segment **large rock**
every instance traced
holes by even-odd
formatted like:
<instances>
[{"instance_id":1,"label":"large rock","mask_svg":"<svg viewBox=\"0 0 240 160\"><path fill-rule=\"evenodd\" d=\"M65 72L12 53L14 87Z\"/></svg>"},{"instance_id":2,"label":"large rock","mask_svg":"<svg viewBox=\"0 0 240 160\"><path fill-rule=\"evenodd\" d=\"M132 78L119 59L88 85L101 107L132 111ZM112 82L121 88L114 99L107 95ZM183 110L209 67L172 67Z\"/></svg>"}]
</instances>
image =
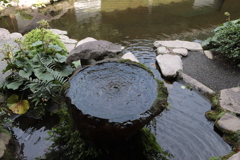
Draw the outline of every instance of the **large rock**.
<instances>
[{"instance_id":1,"label":"large rock","mask_svg":"<svg viewBox=\"0 0 240 160\"><path fill-rule=\"evenodd\" d=\"M234 87L236 88L225 89L221 90L220 93L220 106L225 109L235 113L238 114L240 114L240 87Z\"/></svg>"},{"instance_id":2,"label":"large rock","mask_svg":"<svg viewBox=\"0 0 240 160\"><path fill-rule=\"evenodd\" d=\"M185 41L176 40L174 41L156 41L154 42L154 46L157 47L157 48L162 46L172 48L185 48L192 51L196 51L203 50L200 44L195 42L191 42Z\"/></svg>"},{"instance_id":3,"label":"large rock","mask_svg":"<svg viewBox=\"0 0 240 160\"><path fill-rule=\"evenodd\" d=\"M69 56L67 58L66 62L67 64L71 64L74 60L75 61L83 59L88 60L90 59L99 60L105 59L103 58L107 56L111 58L112 58L116 56L116 54L122 51L122 47L121 45L117 45L107 41L103 40L98 40L96 41L92 41L84 43L78 46L71 51Z\"/></svg>"},{"instance_id":4,"label":"large rock","mask_svg":"<svg viewBox=\"0 0 240 160\"><path fill-rule=\"evenodd\" d=\"M229 160L240 160L240 152L239 152L235 154L228 159Z\"/></svg>"},{"instance_id":5,"label":"large rock","mask_svg":"<svg viewBox=\"0 0 240 160\"><path fill-rule=\"evenodd\" d=\"M161 71L163 75L164 76L168 78L173 78L177 76L178 71L183 70L183 64L181 59L180 56L176 55L166 54L162 55L158 55L156 58L157 61Z\"/></svg>"},{"instance_id":6,"label":"large rock","mask_svg":"<svg viewBox=\"0 0 240 160\"><path fill-rule=\"evenodd\" d=\"M237 117L229 113L225 113L216 123L217 127L226 132L231 132L229 133L236 132L239 130L240 130L240 119Z\"/></svg>"},{"instance_id":7,"label":"large rock","mask_svg":"<svg viewBox=\"0 0 240 160\"><path fill-rule=\"evenodd\" d=\"M10 33L7 29L3 28L0 28L0 40L4 40L5 38L9 38L7 37L11 34Z\"/></svg>"},{"instance_id":8,"label":"large rock","mask_svg":"<svg viewBox=\"0 0 240 160\"><path fill-rule=\"evenodd\" d=\"M76 47L83 44L84 43L88 42L97 41L97 40L91 37L87 37L87 38L81 40L77 43Z\"/></svg>"}]
</instances>

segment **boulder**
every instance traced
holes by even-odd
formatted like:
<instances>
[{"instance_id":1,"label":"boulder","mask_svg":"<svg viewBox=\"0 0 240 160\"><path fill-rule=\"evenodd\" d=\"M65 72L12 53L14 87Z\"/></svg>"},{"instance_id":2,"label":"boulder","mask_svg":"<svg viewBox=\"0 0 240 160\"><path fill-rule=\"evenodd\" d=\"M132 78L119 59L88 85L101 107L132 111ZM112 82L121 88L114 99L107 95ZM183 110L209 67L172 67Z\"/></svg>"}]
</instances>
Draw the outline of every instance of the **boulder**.
<instances>
[{"instance_id":1,"label":"boulder","mask_svg":"<svg viewBox=\"0 0 240 160\"><path fill-rule=\"evenodd\" d=\"M185 41L176 40L174 41L156 41L154 42L154 46L157 47L157 48L162 46L172 48L186 48L187 50L196 51L203 50L201 45L200 44L195 42L191 42Z\"/></svg>"},{"instance_id":2,"label":"boulder","mask_svg":"<svg viewBox=\"0 0 240 160\"><path fill-rule=\"evenodd\" d=\"M239 152L235 154L228 159L229 160L240 160L240 152Z\"/></svg>"},{"instance_id":3,"label":"boulder","mask_svg":"<svg viewBox=\"0 0 240 160\"><path fill-rule=\"evenodd\" d=\"M178 71L183 70L183 64L181 59L180 56L176 55L166 54L162 55L158 55L156 58L158 64L163 75L164 76L168 78L175 78L177 75Z\"/></svg>"},{"instance_id":4,"label":"boulder","mask_svg":"<svg viewBox=\"0 0 240 160\"><path fill-rule=\"evenodd\" d=\"M229 113L225 113L216 123L216 126L225 132L231 132L229 133L236 132L239 130L240 130L240 119L237 117Z\"/></svg>"},{"instance_id":5,"label":"boulder","mask_svg":"<svg viewBox=\"0 0 240 160\"><path fill-rule=\"evenodd\" d=\"M220 93L220 106L225 109L235 113L238 114L240 114L240 87L234 87L236 88L225 89L221 90Z\"/></svg>"},{"instance_id":6,"label":"boulder","mask_svg":"<svg viewBox=\"0 0 240 160\"><path fill-rule=\"evenodd\" d=\"M0 28L0 40L3 40L9 37L10 33L7 29L4 28Z\"/></svg>"},{"instance_id":7,"label":"boulder","mask_svg":"<svg viewBox=\"0 0 240 160\"><path fill-rule=\"evenodd\" d=\"M71 51L69 56L67 58L66 62L67 64L71 64L74 60L75 61L83 59L86 60L93 59L98 61L103 59L107 56L110 58L112 58L116 56L116 54L122 51L122 47L121 45L117 45L107 41L103 40L99 40L95 41L92 41L84 43L78 46Z\"/></svg>"},{"instance_id":8,"label":"boulder","mask_svg":"<svg viewBox=\"0 0 240 160\"><path fill-rule=\"evenodd\" d=\"M158 47L157 49L157 53L160 54L167 54L171 52L165 47Z\"/></svg>"},{"instance_id":9,"label":"boulder","mask_svg":"<svg viewBox=\"0 0 240 160\"><path fill-rule=\"evenodd\" d=\"M97 41L97 40L91 37L86 37L88 38L83 39L77 43L76 47L84 43L93 41Z\"/></svg>"},{"instance_id":10,"label":"boulder","mask_svg":"<svg viewBox=\"0 0 240 160\"><path fill-rule=\"evenodd\" d=\"M128 59L132 61L139 62L139 60L130 52L125 53L121 58L124 59Z\"/></svg>"}]
</instances>

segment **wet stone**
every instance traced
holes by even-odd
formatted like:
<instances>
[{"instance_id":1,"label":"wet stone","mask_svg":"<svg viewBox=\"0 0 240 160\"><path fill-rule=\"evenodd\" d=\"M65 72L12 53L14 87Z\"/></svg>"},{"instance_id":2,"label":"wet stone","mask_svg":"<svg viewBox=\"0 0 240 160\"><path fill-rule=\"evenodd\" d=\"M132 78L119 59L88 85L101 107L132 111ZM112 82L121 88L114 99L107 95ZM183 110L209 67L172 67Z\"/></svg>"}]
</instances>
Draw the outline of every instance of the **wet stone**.
<instances>
[{"instance_id":1,"label":"wet stone","mask_svg":"<svg viewBox=\"0 0 240 160\"><path fill-rule=\"evenodd\" d=\"M239 130L240 130L240 119L237 117L228 113L225 113L217 122L217 126L221 129L225 131L231 132L235 132Z\"/></svg>"},{"instance_id":2,"label":"wet stone","mask_svg":"<svg viewBox=\"0 0 240 160\"><path fill-rule=\"evenodd\" d=\"M158 47L157 49L157 53L160 54L167 54L171 52L165 47Z\"/></svg>"},{"instance_id":3,"label":"wet stone","mask_svg":"<svg viewBox=\"0 0 240 160\"><path fill-rule=\"evenodd\" d=\"M240 152L239 152L235 154L228 159L229 160L240 160Z\"/></svg>"},{"instance_id":4,"label":"wet stone","mask_svg":"<svg viewBox=\"0 0 240 160\"><path fill-rule=\"evenodd\" d=\"M74 61L80 60L82 59L87 60L92 59L97 60L101 60L105 58L103 57L107 57L112 58L116 56L116 54L122 51L122 46L120 45L114 44L108 41L102 40L98 40L96 41L92 41L84 43L78 46L71 51L70 54L67 58L66 62L67 64L71 64Z\"/></svg>"},{"instance_id":5,"label":"wet stone","mask_svg":"<svg viewBox=\"0 0 240 160\"><path fill-rule=\"evenodd\" d=\"M159 47L162 46L172 48L186 48L188 50L194 51L203 50L200 44L195 42L191 42L185 41L176 40L174 41L155 41L154 44L155 47Z\"/></svg>"},{"instance_id":6,"label":"wet stone","mask_svg":"<svg viewBox=\"0 0 240 160\"><path fill-rule=\"evenodd\" d=\"M130 52L125 53L121 58L124 59L128 59L132 61L139 62L139 60Z\"/></svg>"},{"instance_id":7,"label":"wet stone","mask_svg":"<svg viewBox=\"0 0 240 160\"><path fill-rule=\"evenodd\" d=\"M235 113L238 114L240 114L240 87L234 87L236 88L225 89L221 90L220 93L220 106L225 109Z\"/></svg>"},{"instance_id":8,"label":"wet stone","mask_svg":"<svg viewBox=\"0 0 240 160\"><path fill-rule=\"evenodd\" d=\"M165 54L163 55L158 55L156 58L158 64L163 75L164 76L168 78L173 78L177 76L178 72L178 71L183 70L183 64L181 59L180 56L176 55Z\"/></svg>"},{"instance_id":9,"label":"wet stone","mask_svg":"<svg viewBox=\"0 0 240 160\"><path fill-rule=\"evenodd\" d=\"M123 61L108 61L106 62L102 62L95 65L84 68L74 75L69 82L70 86L66 93L66 101L68 105L70 114L76 126L83 136L92 141L103 142L113 142L122 140L126 140L136 133L164 109L165 100L161 99L161 103L158 97L159 84L155 79L151 73L138 65L140 64L129 61L121 62Z\"/></svg>"}]
</instances>

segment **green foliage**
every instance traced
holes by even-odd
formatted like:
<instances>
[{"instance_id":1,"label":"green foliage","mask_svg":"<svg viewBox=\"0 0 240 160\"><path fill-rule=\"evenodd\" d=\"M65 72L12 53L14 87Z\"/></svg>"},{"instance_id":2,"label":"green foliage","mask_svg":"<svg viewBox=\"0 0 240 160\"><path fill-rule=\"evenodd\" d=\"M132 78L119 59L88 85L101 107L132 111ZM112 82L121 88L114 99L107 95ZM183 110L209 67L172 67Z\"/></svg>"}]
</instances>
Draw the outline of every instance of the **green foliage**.
<instances>
[{"instance_id":1,"label":"green foliage","mask_svg":"<svg viewBox=\"0 0 240 160\"><path fill-rule=\"evenodd\" d=\"M50 39L45 39L45 37L49 37L47 33L45 28L41 28L39 33L43 33L42 38L43 41L34 41L31 45L29 41L23 42L25 47L21 47L17 50L12 50L8 48L4 50L4 59L7 63L6 68L1 72L11 71L11 73L4 81L1 85L1 89L7 90L16 94L20 94L25 99L30 100L30 109L36 109L40 115L44 113L46 104L50 99L54 99L58 98L61 90L62 84L66 82L71 73L72 75L73 67L64 63L66 59L68 54L66 50L57 45L52 44ZM18 40L19 46L22 46L20 41Z\"/></svg>"},{"instance_id":2,"label":"green foliage","mask_svg":"<svg viewBox=\"0 0 240 160\"><path fill-rule=\"evenodd\" d=\"M235 20L231 21L230 20L230 14L227 14L229 17L227 20L229 20L221 25L215 29L214 30L214 36L209 38L202 43L202 45L204 48L208 48L222 55L228 59L230 59L236 62L240 68L240 19Z\"/></svg>"},{"instance_id":3,"label":"green foliage","mask_svg":"<svg viewBox=\"0 0 240 160\"><path fill-rule=\"evenodd\" d=\"M220 157L216 157L214 156L208 159L209 160L221 160L223 158L219 156Z\"/></svg>"},{"instance_id":4,"label":"green foliage","mask_svg":"<svg viewBox=\"0 0 240 160\"><path fill-rule=\"evenodd\" d=\"M172 155L162 149L158 144L154 135L146 128L144 128L137 133L137 134L127 141L118 142L113 144L109 144L93 143L83 138L80 132L76 130L67 110L68 109L63 109L58 112L60 116L60 123L49 132L50 138L48 139L54 142L51 147L49 151L45 156L37 159L42 159L53 160L62 158L63 159L74 160L78 160L82 159L87 160L110 160L115 159L121 157L126 157L122 159L142 160L140 159L147 160L167 160L173 157Z\"/></svg>"},{"instance_id":5,"label":"green foliage","mask_svg":"<svg viewBox=\"0 0 240 160\"><path fill-rule=\"evenodd\" d=\"M50 138L48 139L54 142L51 148L51 152L47 153L45 158L42 159L52 160L59 159L59 157L70 160L77 160L82 159L87 160L94 159L102 155L108 153L103 149L105 148L101 148L95 144L85 140L77 130L74 130L74 126L72 121L67 110L68 109L63 109L58 112L58 113L60 117L60 123L52 129L53 130L49 132Z\"/></svg>"},{"instance_id":6,"label":"green foliage","mask_svg":"<svg viewBox=\"0 0 240 160\"><path fill-rule=\"evenodd\" d=\"M19 99L18 95L14 94L12 94L7 100L7 105L12 112L18 114L23 114L27 112L29 108L29 102L26 100L19 100Z\"/></svg>"},{"instance_id":7,"label":"green foliage","mask_svg":"<svg viewBox=\"0 0 240 160\"><path fill-rule=\"evenodd\" d=\"M47 22L45 21L41 21L37 23L40 25L40 28L35 29L31 31L27 34L25 36L25 40L24 38L23 44L28 50L32 50L36 49L36 46L32 46L32 44L38 41L42 41L47 47L51 42L51 44L56 45L60 47L65 50L67 50L65 46L61 41L58 35L56 35L49 30L45 29L49 27ZM51 50L47 52L50 52L51 54Z\"/></svg>"}]
</instances>

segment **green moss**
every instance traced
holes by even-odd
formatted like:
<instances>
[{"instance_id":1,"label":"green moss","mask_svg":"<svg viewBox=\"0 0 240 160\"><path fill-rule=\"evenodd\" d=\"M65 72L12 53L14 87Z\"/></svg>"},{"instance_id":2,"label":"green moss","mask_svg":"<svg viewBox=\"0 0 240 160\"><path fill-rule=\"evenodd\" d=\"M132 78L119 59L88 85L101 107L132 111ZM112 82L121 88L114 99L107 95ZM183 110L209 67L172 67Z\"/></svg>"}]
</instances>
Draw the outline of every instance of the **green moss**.
<instances>
[{"instance_id":1,"label":"green moss","mask_svg":"<svg viewBox=\"0 0 240 160\"><path fill-rule=\"evenodd\" d=\"M149 72L152 76L154 76L153 72L145 65L141 63L132 61L128 59L122 59L118 60L119 63L123 63L132 64L144 69L145 70Z\"/></svg>"}]
</instances>

